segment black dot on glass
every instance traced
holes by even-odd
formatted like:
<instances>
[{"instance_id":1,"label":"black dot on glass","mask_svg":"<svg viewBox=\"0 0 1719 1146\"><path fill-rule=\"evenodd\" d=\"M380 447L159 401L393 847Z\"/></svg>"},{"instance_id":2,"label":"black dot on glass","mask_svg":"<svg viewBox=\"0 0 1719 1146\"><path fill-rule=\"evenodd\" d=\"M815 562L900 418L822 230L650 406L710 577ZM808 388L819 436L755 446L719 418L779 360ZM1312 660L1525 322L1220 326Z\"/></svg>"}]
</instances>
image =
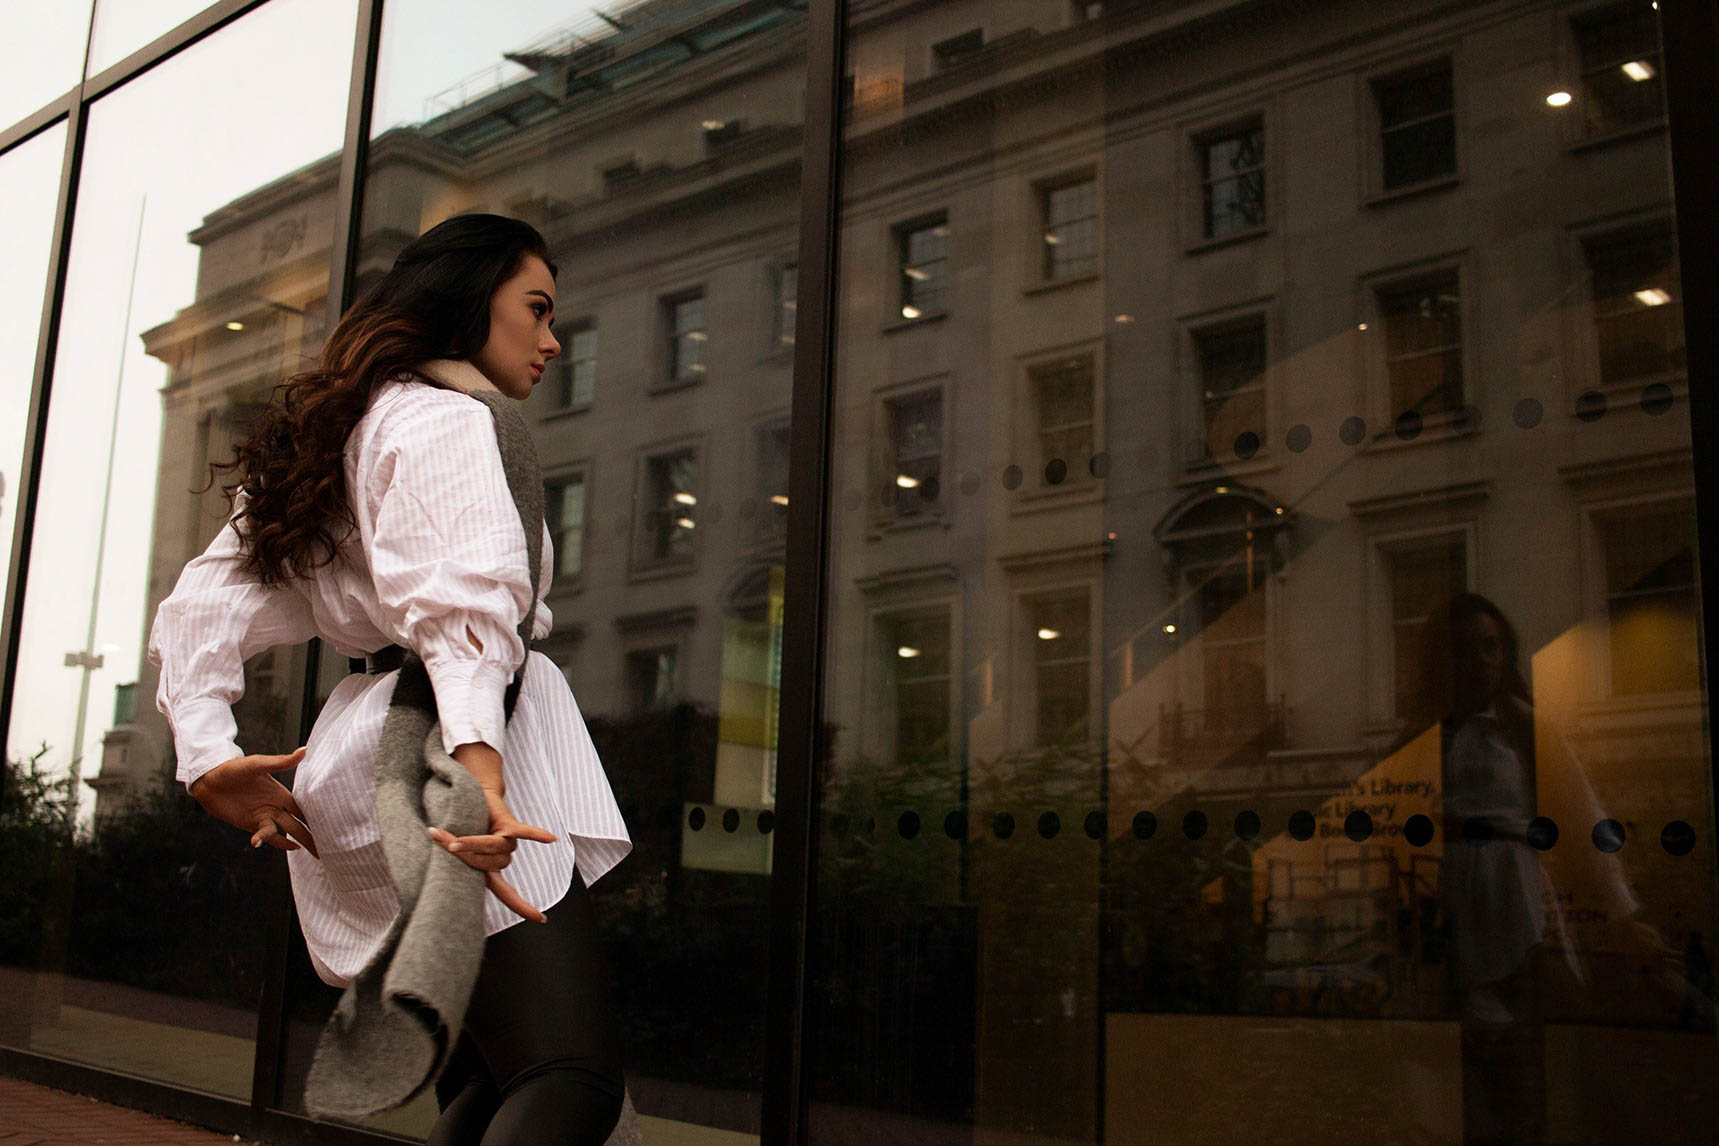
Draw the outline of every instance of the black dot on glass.
<instances>
[{"instance_id":1,"label":"black dot on glass","mask_svg":"<svg viewBox=\"0 0 1719 1146\"><path fill-rule=\"evenodd\" d=\"M1084 819L1083 828L1088 838L1095 840L1100 839L1105 833L1107 825L1104 813L1095 810L1088 813Z\"/></svg>"},{"instance_id":2,"label":"black dot on glass","mask_svg":"<svg viewBox=\"0 0 1719 1146\"><path fill-rule=\"evenodd\" d=\"M967 496L976 495L980 490L982 482L979 474L973 471L967 471L960 478L959 486L961 493Z\"/></svg>"},{"instance_id":3,"label":"black dot on glass","mask_svg":"<svg viewBox=\"0 0 1719 1146\"><path fill-rule=\"evenodd\" d=\"M1046 482L1051 485L1059 485L1066 479L1068 471L1067 463L1062 458L1053 458L1045 466L1044 474Z\"/></svg>"},{"instance_id":4,"label":"black dot on glass","mask_svg":"<svg viewBox=\"0 0 1719 1146\"><path fill-rule=\"evenodd\" d=\"M1250 841L1258 838L1262 830L1261 817L1254 811L1243 811L1236 816L1234 823L1234 829L1238 838Z\"/></svg>"},{"instance_id":5,"label":"black dot on glass","mask_svg":"<svg viewBox=\"0 0 1719 1146\"><path fill-rule=\"evenodd\" d=\"M1038 819L1038 831L1042 838L1049 839L1054 838L1061 830L1060 818L1055 811L1045 811Z\"/></svg>"},{"instance_id":6,"label":"black dot on glass","mask_svg":"<svg viewBox=\"0 0 1719 1146\"><path fill-rule=\"evenodd\" d=\"M1512 417L1514 424L1524 430L1532 429L1539 425L1544 413L1542 404L1536 399L1530 397L1521 399L1514 405Z\"/></svg>"},{"instance_id":7,"label":"black dot on glass","mask_svg":"<svg viewBox=\"0 0 1719 1146\"><path fill-rule=\"evenodd\" d=\"M1006 840L1013 835L1015 828L1015 821L1013 815L1007 812L1000 812L994 817L992 828L996 838Z\"/></svg>"},{"instance_id":8,"label":"black dot on glass","mask_svg":"<svg viewBox=\"0 0 1719 1146\"><path fill-rule=\"evenodd\" d=\"M775 815L772 810L766 809L759 812L757 819L757 827L760 834L768 835L773 831Z\"/></svg>"},{"instance_id":9,"label":"black dot on glass","mask_svg":"<svg viewBox=\"0 0 1719 1146\"><path fill-rule=\"evenodd\" d=\"M1412 440L1418 437L1422 431L1424 425L1422 417L1418 411L1408 410L1397 416L1393 424L1393 431L1399 439L1406 441Z\"/></svg>"},{"instance_id":10,"label":"black dot on glass","mask_svg":"<svg viewBox=\"0 0 1719 1146\"><path fill-rule=\"evenodd\" d=\"M1253 458L1259 451L1261 444L1259 435L1252 431L1244 431L1236 437L1234 444L1234 452L1238 458L1246 460Z\"/></svg>"},{"instance_id":11,"label":"black dot on glass","mask_svg":"<svg viewBox=\"0 0 1719 1146\"><path fill-rule=\"evenodd\" d=\"M1373 832L1373 823L1372 818L1366 811L1356 810L1349 813L1345 819L1344 826L1345 835L1352 841L1359 843L1369 839Z\"/></svg>"},{"instance_id":12,"label":"black dot on glass","mask_svg":"<svg viewBox=\"0 0 1719 1146\"><path fill-rule=\"evenodd\" d=\"M1607 411L1607 398L1598 391L1588 390L1578 396L1575 406L1576 415L1579 420L1589 423L1595 422L1603 418Z\"/></svg>"},{"instance_id":13,"label":"black dot on glass","mask_svg":"<svg viewBox=\"0 0 1719 1146\"><path fill-rule=\"evenodd\" d=\"M1021 485L1023 478L1023 472L1018 465L1011 464L1004 469L1002 476L1002 484L1006 490L1015 490Z\"/></svg>"},{"instance_id":14,"label":"black dot on glass","mask_svg":"<svg viewBox=\"0 0 1719 1146\"><path fill-rule=\"evenodd\" d=\"M921 500L927 502L934 502L940 497L940 481L935 474L922 480L916 491Z\"/></svg>"},{"instance_id":15,"label":"black dot on glass","mask_svg":"<svg viewBox=\"0 0 1719 1146\"><path fill-rule=\"evenodd\" d=\"M703 808L695 807L689 812L687 821L689 828L694 831L698 831L702 829L706 820L706 814Z\"/></svg>"},{"instance_id":16,"label":"black dot on glass","mask_svg":"<svg viewBox=\"0 0 1719 1146\"><path fill-rule=\"evenodd\" d=\"M1206 836L1209 826L1208 819L1205 813L1195 810L1187 813L1184 817L1182 823L1182 829L1185 836L1190 840L1198 840Z\"/></svg>"},{"instance_id":17,"label":"black dot on glass","mask_svg":"<svg viewBox=\"0 0 1719 1146\"><path fill-rule=\"evenodd\" d=\"M1482 843L1492 840L1494 833L1494 827L1490 820L1483 816L1473 816L1465 818L1461 825L1462 839L1476 843Z\"/></svg>"},{"instance_id":18,"label":"black dot on glass","mask_svg":"<svg viewBox=\"0 0 1719 1146\"><path fill-rule=\"evenodd\" d=\"M1360 445L1366 434L1366 422L1358 416L1351 416L1343 421L1339 428L1339 437L1343 444L1350 446Z\"/></svg>"},{"instance_id":19,"label":"black dot on glass","mask_svg":"<svg viewBox=\"0 0 1719 1146\"><path fill-rule=\"evenodd\" d=\"M1615 853L1623 847L1625 840L1625 833L1623 825L1615 819L1607 818L1596 823L1591 834L1592 842L1597 849L1605 853Z\"/></svg>"},{"instance_id":20,"label":"black dot on glass","mask_svg":"<svg viewBox=\"0 0 1719 1146\"><path fill-rule=\"evenodd\" d=\"M968 819L965 812L958 810L953 810L946 815L943 825L944 832L947 837L954 840L960 840L966 838L968 831Z\"/></svg>"},{"instance_id":21,"label":"black dot on glass","mask_svg":"<svg viewBox=\"0 0 1719 1146\"><path fill-rule=\"evenodd\" d=\"M1688 854L1694 849L1696 842L1695 830L1689 823L1679 820L1674 820L1665 825L1660 836L1662 846L1666 852L1674 856L1683 856Z\"/></svg>"},{"instance_id":22,"label":"black dot on glass","mask_svg":"<svg viewBox=\"0 0 1719 1146\"><path fill-rule=\"evenodd\" d=\"M1651 416L1659 416L1669 411L1674 403L1674 396L1670 387L1664 383L1652 383L1644 388L1640 397L1640 405L1643 412Z\"/></svg>"},{"instance_id":23,"label":"black dot on glass","mask_svg":"<svg viewBox=\"0 0 1719 1146\"><path fill-rule=\"evenodd\" d=\"M1423 847L1430 843L1434 834L1434 825L1431 819L1423 814L1417 814L1410 817L1404 825L1403 835L1406 841L1413 847Z\"/></svg>"},{"instance_id":24,"label":"black dot on glass","mask_svg":"<svg viewBox=\"0 0 1719 1146\"><path fill-rule=\"evenodd\" d=\"M1312 440L1312 431L1306 424L1297 424L1289 429L1286 434L1285 441L1286 446L1292 453L1301 453L1310 447Z\"/></svg>"},{"instance_id":25,"label":"black dot on glass","mask_svg":"<svg viewBox=\"0 0 1719 1146\"><path fill-rule=\"evenodd\" d=\"M1133 819L1131 829L1134 836L1141 841L1148 840L1155 834L1158 824L1157 818L1152 812L1143 810L1137 813Z\"/></svg>"},{"instance_id":26,"label":"black dot on glass","mask_svg":"<svg viewBox=\"0 0 1719 1146\"><path fill-rule=\"evenodd\" d=\"M851 827L851 820L845 813L836 813L831 817L830 828L832 835L838 838L844 838L849 834Z\"/></svg>"},{"instance_id":27,"label":"black dot on glass","mask_svg":"<svg viewBox=\"0 0 1719 1146\"><path fill-rule=\"evenodd\" d=\"M1547 817L1539 816L1530 821L1525 831L1525 838L1530 845L1541 851L1546 851L1555 846L1559 837L1559 830L1555 821Z\"/></svg>"},{"instance_id":28,"label":"black dot on glass","mask_svg":"<svg viewBox=\"0 0 1719 1146\"><path fill-rule=\"evenodd\" d=\"M1099 451L1089 461L1089 471L1094 478L1102 479L1108 476L1110 468L1110 457L1107 452Z\"/></svg>"},{"instance_id":29,"label":"black dot on glass","mask_svg":"<svg viewBox=\"0 0 1719 1146\"><path fill-rule=\"evenodd\" d=\"M902 813L898 819L897 829L901 837L908 840L914 839L919 835L921 828L921 817L915 812L910 810Z\"/></svg>"},{"instance_id":30,"label":"black dot on glass","mask_svg":"<svg viewBox=\"0 0 1719 1146\"><path fill-rule=\"evenodd\" d=\"M735 833L740 827L741 818L738 809L730 808L724 811L721 822L725 831L729 833Z\"/></svg>"},{"instance_id":31,"label":"black dot on glass","mask_svg":"<svg viewBox=\"0 0 1719 1146\"><path fill-rule=\"evenodd\" d=\"M1288 822L1288 832L1293 839L1305 842L1313 837L1316 827L1315 818L1311 812L1304 810L1298 810L1290 815Z\"/></svg>"}]
</instances>

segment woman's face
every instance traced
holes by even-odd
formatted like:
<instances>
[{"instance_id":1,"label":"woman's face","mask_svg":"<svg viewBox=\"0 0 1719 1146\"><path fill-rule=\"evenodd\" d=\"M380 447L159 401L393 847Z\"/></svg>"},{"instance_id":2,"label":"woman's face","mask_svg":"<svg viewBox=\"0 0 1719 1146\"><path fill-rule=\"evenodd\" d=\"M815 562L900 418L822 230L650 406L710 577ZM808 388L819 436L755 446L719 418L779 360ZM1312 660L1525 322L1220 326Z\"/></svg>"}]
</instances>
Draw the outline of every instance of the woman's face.
<instances>
[{"instance_id":1,"label":"woman's face","mask_svg":"<svg viewBox=\"0 0 1719 1146\"><path fill-rule=\"evenodd\" d=\"M489 331L487 341L472 362L503 394L523 401L541 377L547 362L562 350L551 329L555 305L555 283L543 258L528 255L518 272L499 287L491 299Z\"/></svg>"}]
</instances>

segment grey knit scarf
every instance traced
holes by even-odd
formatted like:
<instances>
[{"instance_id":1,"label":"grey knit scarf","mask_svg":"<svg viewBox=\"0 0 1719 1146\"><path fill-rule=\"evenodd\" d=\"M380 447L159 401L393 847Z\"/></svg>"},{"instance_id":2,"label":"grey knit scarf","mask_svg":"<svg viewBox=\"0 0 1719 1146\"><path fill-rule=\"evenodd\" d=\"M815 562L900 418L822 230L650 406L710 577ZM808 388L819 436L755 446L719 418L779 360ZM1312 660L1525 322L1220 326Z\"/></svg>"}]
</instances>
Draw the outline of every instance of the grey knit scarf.
<instances>
[{"instance_id":1,"label":"grey knit scarf","mask_svg":"<svg viewBox=\"0 0 1719 1146\"><path fill-rule=\"evenodd\" d=\"M482 834L489 822L478 781L444 751L432 684L421 659L406 653L377 747L375 797L383 851L399 901L399 912L376 954L347 988L323 1032L306 1082L305 1105L313 1115L358 1118L401 1106L433 1084L453 1052L482 959L485 876L427 838L431 825L455 835ZM430 363L420 372L448 388L465 392L490 408L506 477L525 535L533 602L517 630L528 654L536 607L535 588L542 555L543 485L530 433L512 401L472 379L478 373L466 363ZM523 659L505 696L510 717L524 671Z\"/></svg>"}]
</instances>

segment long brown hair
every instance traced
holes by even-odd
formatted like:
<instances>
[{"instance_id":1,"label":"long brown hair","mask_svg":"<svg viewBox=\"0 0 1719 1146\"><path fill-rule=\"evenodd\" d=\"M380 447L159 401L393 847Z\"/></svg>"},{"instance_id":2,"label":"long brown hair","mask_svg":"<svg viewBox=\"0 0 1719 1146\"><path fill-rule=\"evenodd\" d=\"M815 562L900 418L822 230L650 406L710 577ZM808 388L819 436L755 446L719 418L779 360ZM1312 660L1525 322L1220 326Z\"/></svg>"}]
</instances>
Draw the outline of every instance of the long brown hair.
<instances>
[{"instance_id":1,"label":"long brown hair","mask_svg":"<svg viewBox=\"0 0 1719 1146\"><path fill-rule=\"evenodd\" d=\"M238 508L232 520L240 538L245 569L265 584L278 585L329 563L354 525L345 478L344 453L348 435L367 410L376 387L426 361L441 358L471 359L488 340L491 297L532 256L541 257L555 275L544 238L527 223L494 215L459 215L435 226L401 251L390 270L347 312L326 341L314 368L285 380L231 460L210 465L210 483L221 473L234 476L222 489Z\"/></svg>"}]
</instances>

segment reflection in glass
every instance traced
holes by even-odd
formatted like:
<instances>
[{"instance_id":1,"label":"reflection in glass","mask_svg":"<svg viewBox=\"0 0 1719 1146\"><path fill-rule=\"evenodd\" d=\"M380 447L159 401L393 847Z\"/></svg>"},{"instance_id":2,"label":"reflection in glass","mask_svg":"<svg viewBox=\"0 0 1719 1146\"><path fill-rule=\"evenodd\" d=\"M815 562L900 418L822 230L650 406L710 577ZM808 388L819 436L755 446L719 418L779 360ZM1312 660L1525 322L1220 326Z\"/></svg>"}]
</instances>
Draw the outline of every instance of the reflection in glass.
<instances>
[{"instance_id":1,"label":"reflection in glass","mask_svg":"<svg viewBox=\"0 0 1719 1146\"><path fill-rule=\"evenodd\" d=\"M810 1142L1228 1142L1242 1110L1276 1142L1555 1143L1706 1140L1713 1101L1712 823L1675 212L1665 172L1657 18L1646 0L1547 14L1531 4L1310 7L1216 24L1171 4L951 4L851 11L834 407L824 756L808 995ZM934 449L943 492L937 513L909 517L877 496ZM1581 72L1581 107L1548 105L1546 77ZM1092 264L1062 264L1073 223L1092 230ZM936 277L935 322L895 312ZM943 227L933 275L911 237Z\"/></svg>"},{"instance_id":2,"label":"reflection in glass","mask_svg":"<svg viewBox=\"0 0 1719 1146\"><path fill-rule=\"evenodd\" d=\"M212 0L96 0L94 18L90 38L90 56L86 74L94 76L210 6Z\"/></svg>"},{"instance_id":3,"label":"reflection in glass","mask_svg":"<svg viewBox=\"0 0 1719 1146\"><path fill-rule=\"evenodd\" d=\"M54 823L54 849L37 864L4 864L7 883L28 872L39 913L7 953L16 984L1 1004L8 1039L40 1052L222 1094L249 1097L268 882L266 858L194 806L173 779L172 736L153 705L157 679L141 645L156 604L223 522L227 506L218 489L206 489L206 463L222 454L274 385L317 348L325 309L335 165L295 183L271 226L246 228L221 208L232 199L339 147L351 45L293 34L295 27L351 28L352 0L277 0L99 101L90 109L24 609L7 760L35 773L37 824ZM236 713L240 740L252 751L289 751L296 743L303 656L285 648L253 659ZM208 90L256 95L210 102Z\"/></svg>"},{"instance_id":4,"label":"reflection in glass","mask_svg":"<svg viewBox=\"0 0 1719 1146\"><path fill-rule=\"evenodd\" d=\"M59 3L9 5L5 15L7 36L0 43L0 73L7 77L5 85L0 85L0 127L7 126L76 86L89 32L91 0L63 0Z\"/></svg>"}]
</instances>

